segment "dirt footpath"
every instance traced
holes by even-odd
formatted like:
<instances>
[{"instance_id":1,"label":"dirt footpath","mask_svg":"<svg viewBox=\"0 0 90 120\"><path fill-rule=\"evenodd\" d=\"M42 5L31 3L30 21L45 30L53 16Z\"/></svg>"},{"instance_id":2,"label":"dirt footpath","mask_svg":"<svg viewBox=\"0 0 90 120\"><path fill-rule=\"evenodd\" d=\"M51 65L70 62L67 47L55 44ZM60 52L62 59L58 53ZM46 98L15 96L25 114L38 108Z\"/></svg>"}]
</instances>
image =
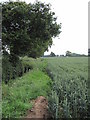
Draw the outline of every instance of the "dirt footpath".
<instances>
[{"instance_id":1,"label":"dirt footpath","mask_svg":"<svg viewBox=\"0 0 90 120\"><path fill-rule=\"evenodd\" d=\"M39 96L36 100L32 101L34 102L34 107L30 110L28 112L28 116L27 114L26 118L50 118L50 115L48 111L48 102L46 98L42 96Z\"/></svg>"}]
</instances>

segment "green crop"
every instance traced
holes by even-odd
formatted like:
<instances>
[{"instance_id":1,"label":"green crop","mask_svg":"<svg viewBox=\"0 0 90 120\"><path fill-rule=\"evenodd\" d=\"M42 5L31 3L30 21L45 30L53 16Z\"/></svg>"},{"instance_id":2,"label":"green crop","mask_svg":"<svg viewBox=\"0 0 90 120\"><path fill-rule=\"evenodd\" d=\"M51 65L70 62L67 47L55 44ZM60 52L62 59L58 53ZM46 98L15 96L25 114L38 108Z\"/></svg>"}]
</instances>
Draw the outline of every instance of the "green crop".
<instances>
[{"instance_id":1,"label":"green crop","mask_svg":"<svg viewBox=\"0 0 90 120\"><path fill-rule=\"evenodd\" d=\"M85 118L89 116L90 114L88 110L88 109L90 105L88 97L88 88L87 84L88 78L88 58L84 57L79 58L81 57L74 58L76 57L70 58L71 57L66 57L64 58L47 58L48 64L48 68L46 70L48 74L52 79L53 82L52 87L52 92L50 96L49 101L50 111L52 111L53 117L56 118Z\"/></svg>"}]
</instances>

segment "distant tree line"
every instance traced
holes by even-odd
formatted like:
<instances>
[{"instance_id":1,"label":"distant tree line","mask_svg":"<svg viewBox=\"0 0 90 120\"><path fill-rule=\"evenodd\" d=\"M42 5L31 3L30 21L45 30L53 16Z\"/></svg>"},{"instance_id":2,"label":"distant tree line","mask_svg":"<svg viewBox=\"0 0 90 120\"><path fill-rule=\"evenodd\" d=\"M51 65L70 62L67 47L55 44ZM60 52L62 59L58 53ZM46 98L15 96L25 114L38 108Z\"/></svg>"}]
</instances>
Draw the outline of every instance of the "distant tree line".
<instances>
[{"instance_id":1,"label":"distant tree line","mask_svg":"<svg viewBox=\"0 0 90 120\"><path fill-rule=\"evenodd\" d=\"M55 55L55 53L53 52L50 53L50 55L45 55L42 57L86 57L88 55L81 54L73 53L69 51L66 51L66 55ZM90 55L90 48L88 54L89 52L89 57Z\"/></svg>"},{"instance_id":2,"label":"distant tree line","mask_svg":"<svg viewBox=\"0 0 90 120\"><path fill-rule=\"evenodd\" d=\"M81 54L73 53L69 51L66 51L66 56L71 57L86 57L88 55Z\"/></svg>"}]
</instances>

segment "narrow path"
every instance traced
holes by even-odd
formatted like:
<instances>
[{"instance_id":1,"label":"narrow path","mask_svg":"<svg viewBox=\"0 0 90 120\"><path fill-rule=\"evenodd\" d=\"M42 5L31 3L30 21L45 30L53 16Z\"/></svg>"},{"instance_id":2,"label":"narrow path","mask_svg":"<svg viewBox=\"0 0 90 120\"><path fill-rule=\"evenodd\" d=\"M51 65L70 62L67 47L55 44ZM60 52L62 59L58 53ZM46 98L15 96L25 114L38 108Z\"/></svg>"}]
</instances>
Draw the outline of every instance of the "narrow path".
<instances>
[{"instance_id":1,"label":"narrow path","mask_svg":"<svg viewBox=\"0 0 90 120\"><path fill-rule=\"evenodd\" d=\"M46 98L42 96L39 96L34 102L34 107L32 109L28 111L28 116L27 114L26 118L50 118L50 115L48 111L48 102Z\"/></svg>"}]
</instances>

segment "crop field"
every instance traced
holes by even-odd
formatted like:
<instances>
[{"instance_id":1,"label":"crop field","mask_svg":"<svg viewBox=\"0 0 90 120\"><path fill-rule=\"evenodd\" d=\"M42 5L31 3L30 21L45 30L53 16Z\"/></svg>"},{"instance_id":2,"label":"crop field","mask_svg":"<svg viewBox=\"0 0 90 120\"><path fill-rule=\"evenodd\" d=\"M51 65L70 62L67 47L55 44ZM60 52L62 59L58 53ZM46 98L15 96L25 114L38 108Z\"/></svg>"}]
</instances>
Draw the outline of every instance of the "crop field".
<instances>
[{"instance_id":1,"label":"crop field","mask_svg":"<svg viewBox=\"0 0 90 120\"><path fill-rule=\"evenodd\" d=\"M34 59L26 57L25 57L21 59L23 60L22 61L25 66L28 66L33 69L31 69L27 72L26 72L20 77L18 77L14 79L11 79L6 85L3 80L2 83L2 114L3 118L10 118L26 116L27 110L31 110L33 106L32 102L31 101L36 99L39 96L45 96L47 99L49 104L48 108L52 116L52 118L83 118L90 117L90 113L88 108L90 107L90 99L88 95L88 57L51 57Z\"/></svg>"},{"instance_id":2,"label":"crop field","mask_svg":"<svg viewBox=\"0 0 90 120\"><path fill-rule=\"evenodd\" d=\"M58 118L62 117L63 118L84 118L89 116L90 117L89 109L88 109L90 105L88 94L88 84L87 86L88 80L88 58L86 57L65 57L60 58L46 58L48 62L48 66L46 70L48 74L51 78L53 82L52 85L52 92L49 98L49 106L51 111L53 115L53 117Z\"/></svg>"}]
</instances>

